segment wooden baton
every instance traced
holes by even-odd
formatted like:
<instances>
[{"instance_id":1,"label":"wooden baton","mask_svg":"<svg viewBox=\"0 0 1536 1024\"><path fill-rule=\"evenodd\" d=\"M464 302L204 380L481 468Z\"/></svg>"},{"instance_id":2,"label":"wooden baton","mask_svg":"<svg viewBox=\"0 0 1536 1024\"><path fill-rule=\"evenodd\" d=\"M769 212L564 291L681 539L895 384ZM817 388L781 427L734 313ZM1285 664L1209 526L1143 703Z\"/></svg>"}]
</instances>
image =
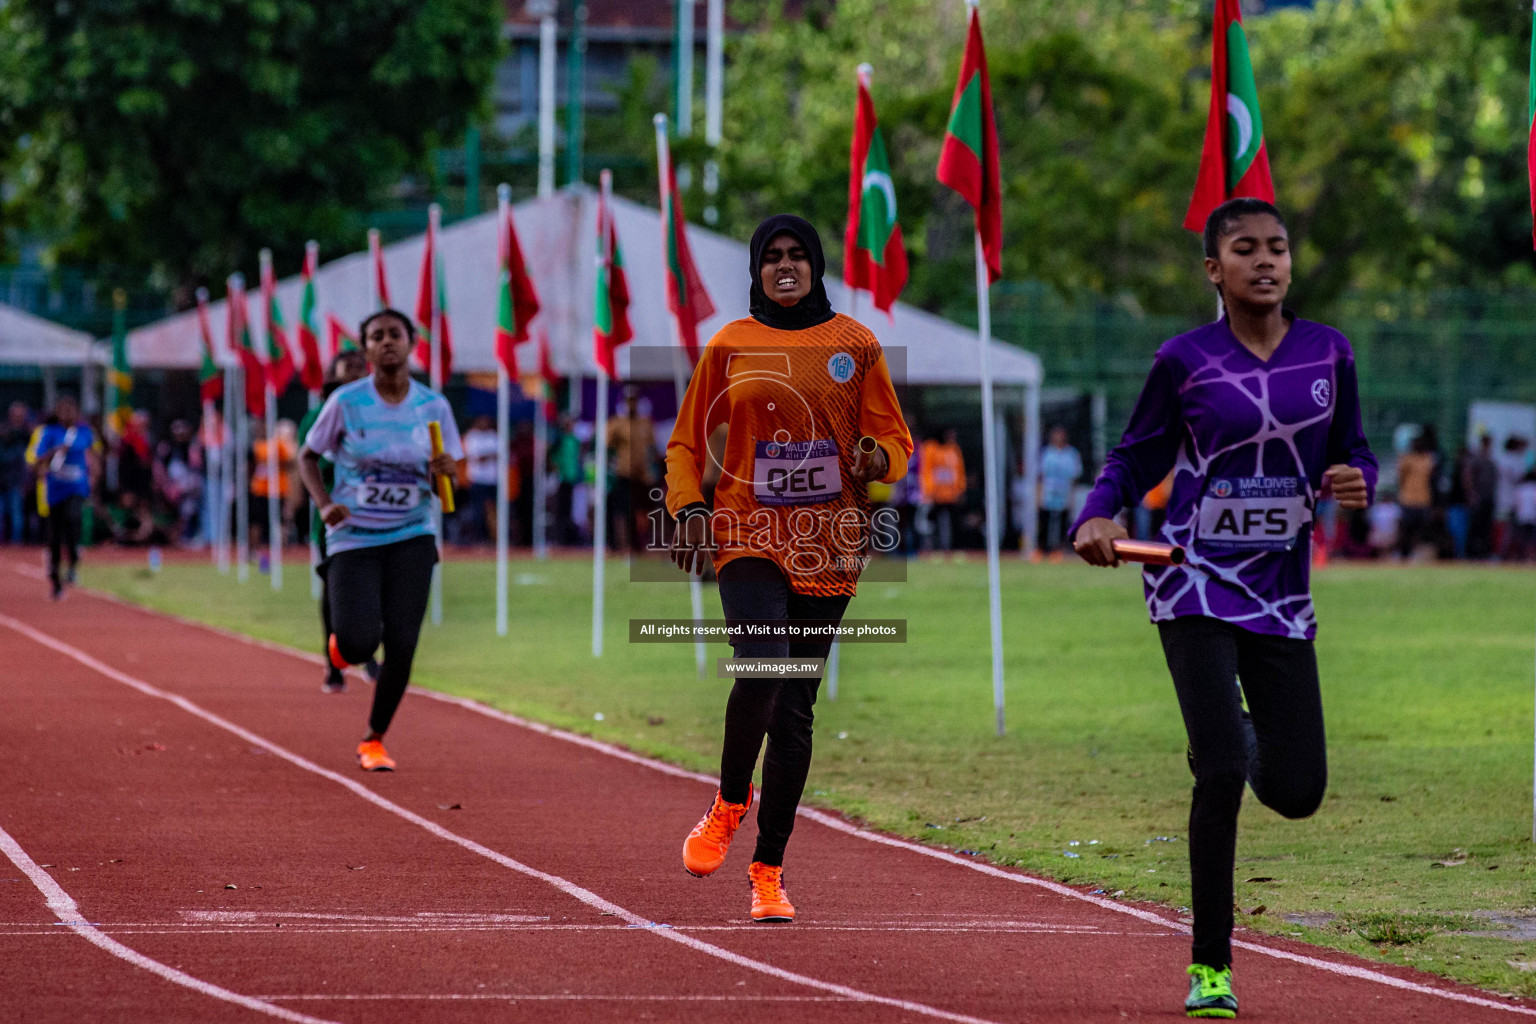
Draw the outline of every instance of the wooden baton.
<instances>
[{"instance_id":1,"label":"wooden baton","mask_svg":"<svg viewBox=\"0 0 1536 1024\"><path fill-rule=\"evenodd\" d=\"M1184 547L1158 542L1121 539L1113 541L1113 549L1116 556L1123 561L1136 562L1151 565L1182 565L1186 559L1186 553Z\"/></svg>"},{"instance_id":2,"label":"wooden baton","mask_svg":"<svg viewBox=\"0 0 1536 1024\"><path fill-rule=\"evenodd\" d=\"M436 490L445 513L455 513L455 506L453 484L449 477L445 475L437 475L436 480ZM428 424L431 443L431 453L434 458L444 453L443 437L440 422L431 420Z\"/></svg>"}]
</instances>

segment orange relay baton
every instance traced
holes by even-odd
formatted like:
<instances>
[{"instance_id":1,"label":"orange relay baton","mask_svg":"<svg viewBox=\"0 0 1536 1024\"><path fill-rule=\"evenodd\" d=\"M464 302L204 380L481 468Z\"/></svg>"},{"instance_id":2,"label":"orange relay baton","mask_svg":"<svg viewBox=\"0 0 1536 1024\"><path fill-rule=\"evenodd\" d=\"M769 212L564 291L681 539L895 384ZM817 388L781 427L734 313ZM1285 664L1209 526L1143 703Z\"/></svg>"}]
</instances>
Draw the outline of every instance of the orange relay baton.
<instances>
[{"instance_id":1,"label":"orange relay baton","mask_svg":"<svg viewBox=\"0 0 1536 1024\"><path fill-rule=\"evenodd\" d=\"M1182 565L1186 559L1186 553L1183 547L1157 542L1123 539L1113 541L1113 549L1117 557L1124 561L1155 565Z\"/></svg>"},{"instance_id":2,"label":"orange relay baton","mask_svg":"<svg viewBox=\"0 0 1536 1024\"><path fill-rule=\"evenodd\" d=\"M452 482L448 476L438 475L436 479L436 490L445 513L455 513L454 492ZM431 420L428 424L431 444L431 453L434 458L444 453L443 437L440 422Z\"/></svg>"}]
</instances>

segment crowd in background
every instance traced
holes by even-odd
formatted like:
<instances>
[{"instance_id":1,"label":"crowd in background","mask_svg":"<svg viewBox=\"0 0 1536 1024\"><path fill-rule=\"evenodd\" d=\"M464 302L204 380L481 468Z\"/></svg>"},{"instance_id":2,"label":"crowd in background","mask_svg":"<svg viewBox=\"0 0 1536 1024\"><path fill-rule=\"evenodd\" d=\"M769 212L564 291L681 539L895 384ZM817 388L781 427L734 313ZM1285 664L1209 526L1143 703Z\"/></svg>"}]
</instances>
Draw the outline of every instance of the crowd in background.
<instances>
[{"instance_id":1,"label":"crowd in background","mask_svg":"<svg viewBox=\"0 0 1536 1024\"><path fill-rule=\"evenodd\" d=\"M1498 445L1486 435L1446 456L1433 425L1400 431L1398 456L1388 461L1376 502L1369 510L1344 517L1326 499L1318 505L1314 542L1332 556L1384 560L1474 559L1536 561L1536 452L1525 437L1511 436ZM176 419L157 432L142 411L125 416L121 429L103 434L99 416L89 417L100 443L99 473L85 512L84 541L132 546L204 546L212 533L204 472L213 442L230 442L216 412L210 424ZM921 431L909 423L917 442L907 476L894 484L871 484L871 501L894 510L901 555L947 553L982 545L985 526L956 430ZM608 545L623 552L653 541L665 476L664 452L673 423L654 420L648 399L628 387L607 424ZM1002 541L1004 548L1022 547L1030 488L1035 501L1036 558L1060 561L1068 550L1066 531L1092 478L1063 426L1050 427L1031 481L1021 463L1011 468ZM556 547L591 544L597 449L594 425L562 412L549 419L544 465L547 539ZM38 511L35 472L26 459L28 444L48 413L13 401L0 424L0 538L9 543L41 543L46 533ZM492 543L496 536L497 433L491 416L471 418L462 432L466 455L457 484L460 512L446 521L446 541L463 546ZM516 423L508 451L509 541L516 548L533 544L536 446L533 423ZM292 420L280 419L276 428L277 486L285 543L299 543L308 537L310 509L297 475L298 431ZM261 419L253 418L248 452L251 546L258 553L268 544L268 442ZM1133 537L1155 538L1167 498L1167 480L1126 517Z\"/></svg>"}]
</instances>

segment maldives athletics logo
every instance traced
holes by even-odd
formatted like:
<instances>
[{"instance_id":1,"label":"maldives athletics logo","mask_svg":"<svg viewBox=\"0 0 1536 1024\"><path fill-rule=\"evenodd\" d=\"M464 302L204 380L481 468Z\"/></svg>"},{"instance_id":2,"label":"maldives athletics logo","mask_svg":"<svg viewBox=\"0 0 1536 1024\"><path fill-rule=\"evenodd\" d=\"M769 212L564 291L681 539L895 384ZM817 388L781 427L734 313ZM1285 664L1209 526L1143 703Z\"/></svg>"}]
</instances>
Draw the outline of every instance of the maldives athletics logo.
<instances>
[{"instance_id":1,"label":"maldives athletics logo","mask_svg":"<svg viewBox=\"0 0 1536 1024\"><path fill-rule=\"evenodd\" d=\"M1326 378L1319 378L1311 385L1311 396L1316 404L1322 408L1328 408L1331 398L1331 382Z\"/></svg>"},{"instance_id":2,"label":"maldives athletics logo","mask_svg":"<svg viewBox=\"0 0 1536 1024\"><path fill-rule=\"evenodd\" d=\"M1213 483L1212 492L1217 499L1229 498L1233 491L1233 485L1229 480L1219 479Z\"/></svg>"},{"instance_id":3,"label":"maldives athletics logo","mask_svg":"<svg viewBox=\"0 0 1536 1024\"><path fill-rule=\"evenodd\" d=\"M1228 61L1227 110L1229 121L1227 143L1227 188L1229 193L1235 190L1257 156L1263 142L1262 123L1252 62L1242 23L1234 19L1227 28Z\"/></svg>"}]
</instances>

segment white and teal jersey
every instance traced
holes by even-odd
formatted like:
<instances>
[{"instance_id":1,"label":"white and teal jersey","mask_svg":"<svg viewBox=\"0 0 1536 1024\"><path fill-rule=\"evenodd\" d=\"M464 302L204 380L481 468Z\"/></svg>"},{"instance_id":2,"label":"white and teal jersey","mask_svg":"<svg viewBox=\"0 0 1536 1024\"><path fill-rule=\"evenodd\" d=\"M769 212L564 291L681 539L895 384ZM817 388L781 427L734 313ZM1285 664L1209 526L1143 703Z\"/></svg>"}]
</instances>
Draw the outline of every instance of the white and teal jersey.
<instances>
[{"instance_id":1,"label":"white and teal jersey","mask_svg":"<svg viewBox=\"0 0 1536 1024\"><path fill-rule=\"evenodd\" d=\"M332 500L351 511L339 526L327 527L327 554L388 544L433 533L431 497L434 485L428 470L431 448L428 423L435 420L441 424L445 452L459 460L465 456L450 406L442 396L413 380L405 400L390 405L380 395L371 376L338 388L325 403L306 439L304 448L331 459L336 466Z\"/></svg>"}]
</instances>

